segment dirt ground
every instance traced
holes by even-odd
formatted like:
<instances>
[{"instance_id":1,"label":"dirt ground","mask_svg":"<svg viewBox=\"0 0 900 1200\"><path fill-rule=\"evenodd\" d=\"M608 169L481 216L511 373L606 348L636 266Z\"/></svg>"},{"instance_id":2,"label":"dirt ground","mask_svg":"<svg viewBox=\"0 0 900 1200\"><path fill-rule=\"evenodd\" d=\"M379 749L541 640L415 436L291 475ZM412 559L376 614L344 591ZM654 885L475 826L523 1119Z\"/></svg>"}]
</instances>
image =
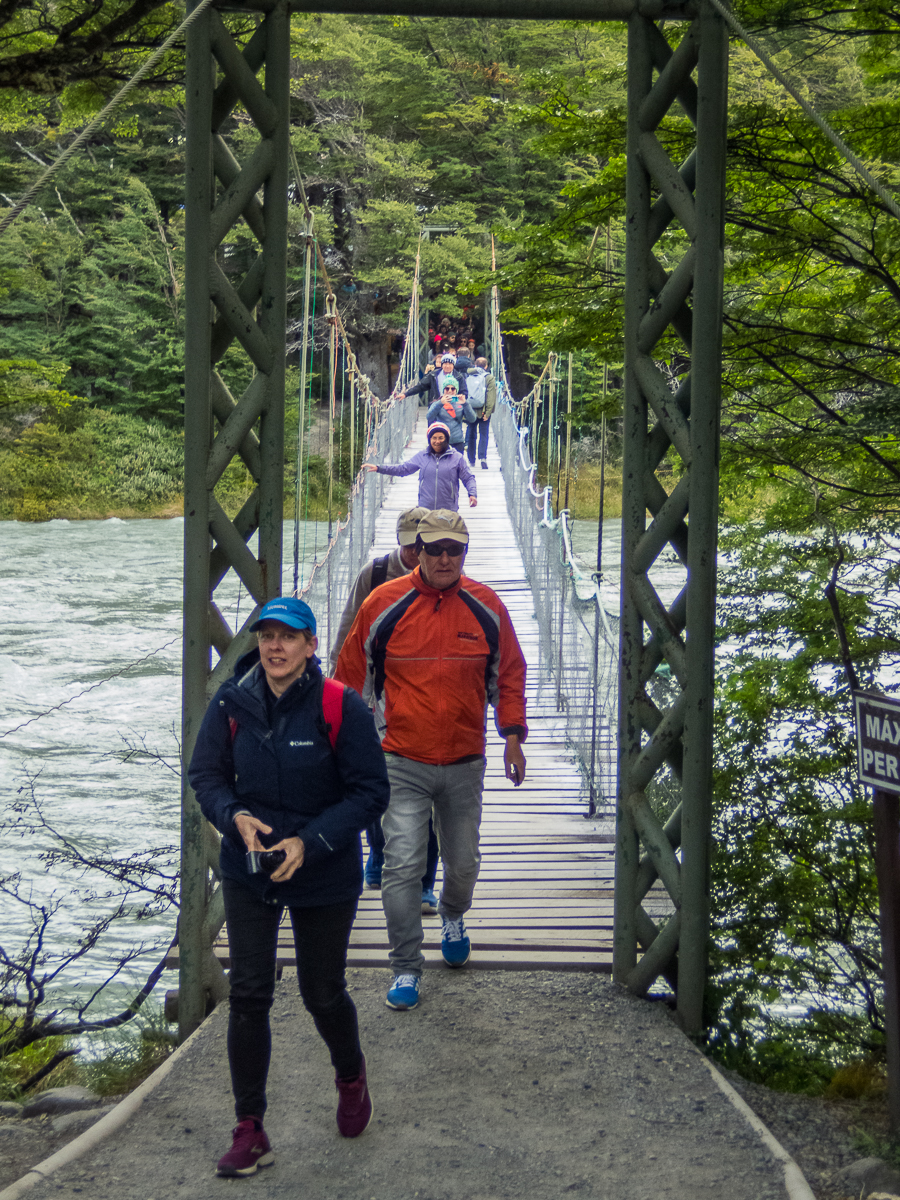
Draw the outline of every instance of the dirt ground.
<instances>
[{"instance_id":1,"label":"dirt ground","mask_svg":"<svg viewBox=\"0 0 900 1200\"><path fill-rule=\"evenodd\" d=\"M273 1009L273 1055L266 1126L276 1154L275 1165L246 1180L218 1180L214 1164L230 1143L231 1107L225 1053L226 1007L218 1009L174 1068L126 1126L72 1166L37 1184L33 1197L78 1193L93 1200L199 1200L238 1188L257 1198L302 1194L315 1200L491 1200L512 1197L543 1200L570 1194L616 1200L772 1200L785 1197L783 1174L752 1129L720 1092L699 1055L675 1027L665 1007L634 999L603 976L587 974L427 971L421 1005L414 1012L398 1013L384 1007L387 971L350 971L375 1107L373 1123L357 1141L341 1140L334 1121L335 1095L328 1056L301 1004L293 980L286 972Z\"/></svg>"}]
</instances>

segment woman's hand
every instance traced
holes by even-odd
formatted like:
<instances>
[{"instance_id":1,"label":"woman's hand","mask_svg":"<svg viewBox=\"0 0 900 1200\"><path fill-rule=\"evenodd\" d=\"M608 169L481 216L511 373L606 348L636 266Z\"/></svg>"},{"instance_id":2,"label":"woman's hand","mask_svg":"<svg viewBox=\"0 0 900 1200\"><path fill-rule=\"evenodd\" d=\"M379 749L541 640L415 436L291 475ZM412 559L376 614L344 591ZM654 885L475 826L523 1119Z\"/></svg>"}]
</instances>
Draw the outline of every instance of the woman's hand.
<instances>
[{"instance_id":1,"label":"woman's hand","mask_svg":"<svg viewBox=\"0 0 900 1200\"><path fill-rule=\"evenodd\" d=\"M287 857L271 875L273 882L287 882L303 864L305 853L305 847L303 841L298 837L291 837L283 840L270 849L275 850L284 850Z\"/></svg>"},{"instance_id":2,"label":"woman's hand","mask_svg":"<svg viewBox=\"0 0 900 1200\"><path fill-rule=\"evenodd\" d=\"M469 496L469 506L473 508L477 506L477 498L473 496Z\"/></svg>"},{"instance_id":3,"label":"woman's hand","mask_svg":"<svg viewBox=\"0 0 900 1200\"><path fill-rule=\"evenodd\" d=\"M262 851L266 849L259 839L258 833L267 834L272 833L272 828L248 813L239 813L234 819L234 823L245 843L248 851Z\"/></svg>"},{"instance_id":4,"label":"woman's hand","mask_svg":"<svg viewBox=\"0 0 900 1200\"><path fill-rule=\"evenodd\" d=\"M363 470L371 472L377 471L377 465L370 463L363 464Z\"/></svg>"}]
</instances>

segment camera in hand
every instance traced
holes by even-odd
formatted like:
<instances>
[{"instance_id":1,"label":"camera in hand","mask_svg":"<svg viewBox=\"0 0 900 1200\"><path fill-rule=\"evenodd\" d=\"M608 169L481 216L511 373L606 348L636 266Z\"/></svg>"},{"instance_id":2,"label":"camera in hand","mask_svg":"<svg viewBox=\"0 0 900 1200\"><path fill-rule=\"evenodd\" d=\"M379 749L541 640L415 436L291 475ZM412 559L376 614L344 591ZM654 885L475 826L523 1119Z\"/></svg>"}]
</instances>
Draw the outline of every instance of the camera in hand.
<instances>
[{"instance_id":1,"label":"camera in hand","mask_svg":"<svg viewBox=\"0 0 900 1200\"><path fill-rule=\"evenodd\" d=\"M262 873L271 874L286 860L286 852L283 848L274 850L250 851L246 853L247 868L249 873Z\"/></svg>"}]
</instances>

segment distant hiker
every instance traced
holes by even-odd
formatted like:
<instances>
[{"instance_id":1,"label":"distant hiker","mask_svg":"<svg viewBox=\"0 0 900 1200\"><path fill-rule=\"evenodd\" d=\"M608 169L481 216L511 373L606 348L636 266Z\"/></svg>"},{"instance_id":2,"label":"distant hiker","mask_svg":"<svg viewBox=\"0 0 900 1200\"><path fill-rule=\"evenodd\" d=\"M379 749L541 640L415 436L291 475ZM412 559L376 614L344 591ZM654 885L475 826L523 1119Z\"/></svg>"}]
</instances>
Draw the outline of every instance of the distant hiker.
<instances>
[{"instance_id":1,"label":"distant hiker","mask_svg":"<svg viewBox=\"0 0 900 1200\"><path fill-rule=\"evenodd\" d=\"M436 421L429 425L427 432L428 448L417 453L403 463L386 465L364 464L365 469L396 477L403 477L419 471L418 504L425 509L443 508L457 511L459 504L459 488L462 483L468 493L470 507L477 506L477 489L475 479L463 455L450 447L450 430L446 422Z\"/></svg>"},{"instance_id":2,"label":"distant hiker","mask_svg":"<svg viewBox=\"0 0 900 1200\"><path fill-rule=\"evenodd\" d=\"M397 523L397 547L388 554L367 562L360 571L346 604L330 655L330 660L333 668L360 606L373 590L386 582L410 573L419 564L414 545L418 523L428 510L422 506L400 512ZM365 886L375 889L381 886L384 855L384 837L379 820L366 827L366 835L369 851L364 871ZM434 890L439 857L437 840L430 822L427 862L422 879L422 912L433 916L437 910L437 900Z\"/></svg>"},{"instance_id":3,"label":"distant hiker","mask_svg":"<svg viewBox=\"0 0 900 1200\"><path fill-rule=\"evenodd\" d=\"M234 676L216 692L200 727L188 774L203 813L222 834L220 869L231 960L228 1053L237 1122L230 1151L218 1161L220 1176L248 1176L275 1159L263 1126L271 1045L269 1011L274 998L278 933L284 908L288 909L293 929L300 994L330 1052L338 1094L337 1125L342 1137L357 1137L367 1127L372 1113L355 1007L345 985L347 949L362 884L360 830L380 817L388 805L389 789L384 757L370 710L355 692L323 678L318 659L315 617L304 601L282 596L266 603L253 626L259 645L238 661Z\"/></svg>"},{"instance_id":4,"label":"distant hiker","mask_svg":"<svg viewBox=\"0 0 900 1200\"><path fill-rule=\"evenodd\" d=\"M473 466L477 457L480 461L482 469L488 469L487 456L488 435L490 419L496 405L497 393L496 381L487 369L488 364L486 358L482 357L476 360L476 364L468 373L469 404L476 414L476 421L467 426L466 435L466 451L469 463Z\"/></svg>"},{"instance_id":5,"label":"distant hiker","mask_svg":"<svg viewBox=\"0 0 900 1200\"><path fill-rule=\"evenodd\" d=\"M468 403L466 396L458 394L455 377L441 379L443 390L441 398L432 402L426 413L428 423L439 421L448 426L451 447L462 453L465 446L465 425L477 420L475 412Z\"/></svg>"},{"instance_id":6,"label":"distant hiker","mask_svg":"<svg viewBox=\"0 0 900 1200\"><path fill-rule=\"evenodd\" d=\"M386 840L382 891L394 978L385 998L388 1006L401 1011L416 1008L425 960L422 953L423 929L419 901L419 881L425 860L428 817L433 813L445 872L438 910L442 919L441 951L447 966L462 967L470 956L470 943L462 917L470 909L480 864L479 840L485 760L485 719L488 703L495 708L498 731L505 740L505 773L517 786L525 780L525 761L520 744L526 739L525 664L508 611L493 590L461 574L470 534L457 512L441 510L429 513L419 522L416 544L420 565L411 575L381 586L363 603L339 657L336 677L359 691L366 702L376 704L391 784L391 800L382 822Z\"/></svg>"},{"instance_id":7,"label":"distant hiker","mask_svg":"<svg viewBox=\"0 0 900 1200\"><path fill-rule=\"evenodd\" d=\"M454 366L454 374L458 377L467 377L468 373L475 365L474 360L468 356L467 347L462 345L456 355Z\"/></svg>"}]
</instances>

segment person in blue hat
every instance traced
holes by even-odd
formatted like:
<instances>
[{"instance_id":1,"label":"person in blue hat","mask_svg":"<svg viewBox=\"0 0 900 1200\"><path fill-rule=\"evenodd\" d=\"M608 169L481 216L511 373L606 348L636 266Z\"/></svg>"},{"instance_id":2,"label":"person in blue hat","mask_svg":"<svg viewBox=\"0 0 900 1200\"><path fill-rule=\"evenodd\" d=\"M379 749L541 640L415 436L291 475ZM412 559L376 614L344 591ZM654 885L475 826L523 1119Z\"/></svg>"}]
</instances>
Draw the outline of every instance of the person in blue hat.
<instances>
[{"instance_id":1,"label":"person in blue hat","mask_svg":"<svg viewBox=\"0 0 900 1200\"><path fill-rule=\"evenodd\" d=\"M218 1161L219 1176L246 1176L275 1160L263 1124L271 1046L269 1011L274 997L278 930L285 907L292 922L301 997L331 1055L338 1095L337 1122L341 1135L355 1138L368 1126L372 1112L355 1006L346 988L345 973L348 944L363 880L360 831L382 816L390 799L386 765L371 712L355 692L325 678L317 660L316 618L307 604L297 597L278 597L265 604L251 627L258 645L238 662L235 673L216 693L200 727L188 774L203 813L222 834L220 865L231 961L228 1053L237 1122L231 1149Z\"/></svg>"}]
</instances>

